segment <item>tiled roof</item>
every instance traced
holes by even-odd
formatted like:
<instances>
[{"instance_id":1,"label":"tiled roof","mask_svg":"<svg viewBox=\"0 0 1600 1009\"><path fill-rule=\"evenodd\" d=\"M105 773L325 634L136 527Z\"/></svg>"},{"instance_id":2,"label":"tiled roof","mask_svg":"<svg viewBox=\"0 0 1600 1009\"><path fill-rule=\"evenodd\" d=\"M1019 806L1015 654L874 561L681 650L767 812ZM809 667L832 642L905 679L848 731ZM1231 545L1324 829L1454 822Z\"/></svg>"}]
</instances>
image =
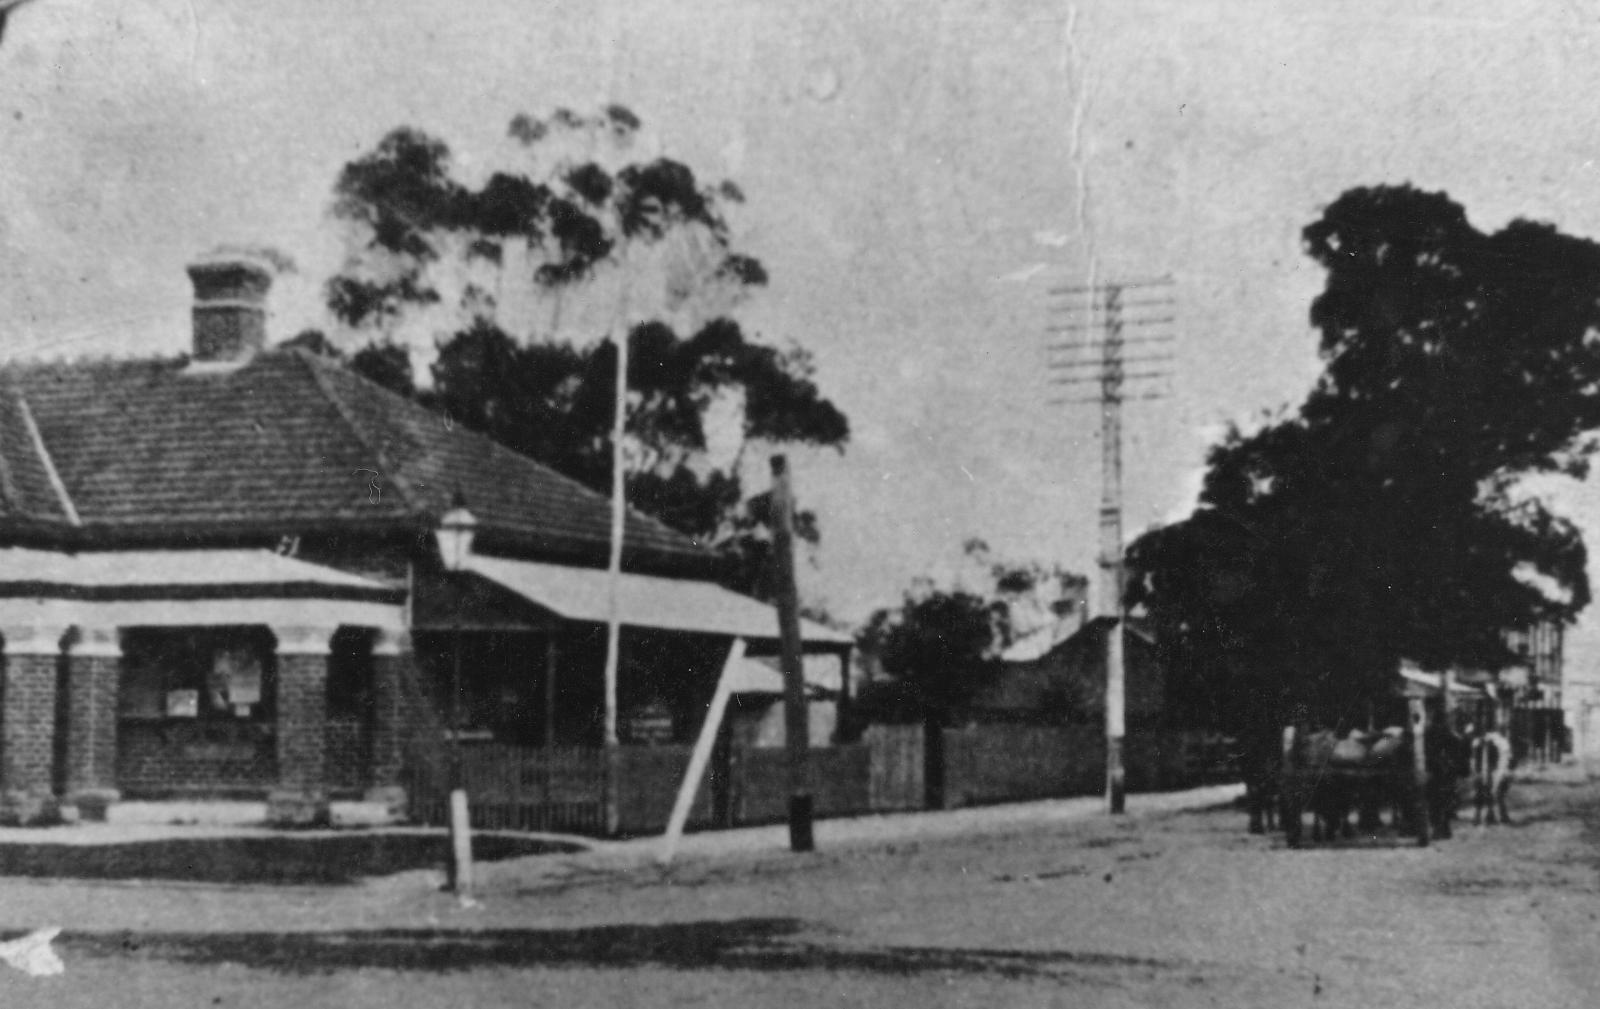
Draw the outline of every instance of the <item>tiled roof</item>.
<instances>
[{"instance_id":1,"label":"tiled roof","mask_svg":"<svg viewBox=\"0 0 1600 1009\"><path fill-rule=\"evenodd\" d=\"M15 364L0 367L0 531L27 517L65 523L67 518L20 415L28 408L85 532L104 542L138 531L169 529L181 537L276 529L289 534L320 528L414 528L432 524L458 490L480 522L480 534L533 553L602 554L609 537L609 499L535 462L331 363L295 351L266 352L233 370L191 366L174 359ZM708 553L694 541L645 516L632 512L626 525L629 553L704 562Z\"/></svg>"},{"instance_id":2,"label":"tiled roof","mask_svg":"<svg viewBox=\"0 0 1600 1009\"><path fill-rule=\"evenodd\" d=\"M29 426L24 400L0 374L0 521L14 524L33 523L46 524L70 523L71 518L51 481L47 461L41 457L38 444Z\"/></svg>"}]
</instances>

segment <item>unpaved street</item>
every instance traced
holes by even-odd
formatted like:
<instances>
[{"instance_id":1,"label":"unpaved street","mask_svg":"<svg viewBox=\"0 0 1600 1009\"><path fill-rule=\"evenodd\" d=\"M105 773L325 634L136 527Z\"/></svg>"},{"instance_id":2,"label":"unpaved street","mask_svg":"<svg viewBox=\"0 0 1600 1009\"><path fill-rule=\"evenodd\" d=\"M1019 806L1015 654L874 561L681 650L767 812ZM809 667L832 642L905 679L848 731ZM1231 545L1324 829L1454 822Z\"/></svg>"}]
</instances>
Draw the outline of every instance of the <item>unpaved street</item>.
<instances>
[{"instance_id":1,"label":"unpaved street","mask_svg":"<svg viewBox=\"0 0 1600 1009\"><path fill-rule=\"evenodd\" d=\"M670 871L559 856L493 866L483 907L461 909L421 872L344 887L288 888L4 880L1 924L9 935L48 921L65 925L63 978L32 979L10 970L0 976L2 1004L69 1006L335 1005L340 1006L545 1005L576 1009L637 1005L844 1006L1331 1006L1572 1007L1593 1005L1600 986L1599 786L1547 784L1520 788L1513 828L1461 829L1456 839L1421 850L1386 839L1327 850L1288 851L1275 839L1247 836L1241 814L1228 810L1004 828L987 835L840 845L813 855L749 854L684 860Z\"/></svg>"}]
</instances>

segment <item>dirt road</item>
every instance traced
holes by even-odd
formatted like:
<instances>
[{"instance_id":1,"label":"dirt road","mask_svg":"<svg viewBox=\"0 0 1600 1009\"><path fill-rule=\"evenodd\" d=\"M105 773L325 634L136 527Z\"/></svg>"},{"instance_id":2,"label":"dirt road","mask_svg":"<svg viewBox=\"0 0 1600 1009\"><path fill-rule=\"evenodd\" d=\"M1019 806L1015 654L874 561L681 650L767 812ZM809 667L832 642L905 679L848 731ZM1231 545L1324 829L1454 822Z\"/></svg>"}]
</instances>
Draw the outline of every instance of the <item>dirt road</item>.
<instances>
[{"instance_id":1,"label":"dirt road","mask_svg":"<svg viewBox=\"0 0 1600 1009\"><path fill-rule=\"evenodd\" d=\"M286 888L0 880L0 926L9 934L46 922L62 923L66 975L48 980L0 972L0 1001L9 1006L545 1006L579 1009L619 1006L1126 1006L1576 1007L1593 1005L1600 988L1600 846L1600 786L1546 785L1520 789L1513 828L1461 829L1456 839L1423 850L1386 840L1323 850L1288 851L1275 839L1248 836L1233 810L1040 825L1001 824L991 833L895 843L841 843L812 855L743 854L686 860L670 869L551 859L498 867L481 908L463 909L418 873L346 887Z\"/></svg>"}]
</instances>

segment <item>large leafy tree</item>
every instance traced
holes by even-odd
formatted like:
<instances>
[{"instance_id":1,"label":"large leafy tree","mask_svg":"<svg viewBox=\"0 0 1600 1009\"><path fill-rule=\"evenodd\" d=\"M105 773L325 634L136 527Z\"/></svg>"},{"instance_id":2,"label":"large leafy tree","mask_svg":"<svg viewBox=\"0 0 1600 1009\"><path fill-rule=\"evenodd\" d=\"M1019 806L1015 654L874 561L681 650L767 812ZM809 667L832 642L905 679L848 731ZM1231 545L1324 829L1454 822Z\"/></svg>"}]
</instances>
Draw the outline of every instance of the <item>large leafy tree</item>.
<instances>
[{"instance_id":1,"label":"large leafy tree","mask_svg":"<svg viewBox=\"0 0 1600 1009\"><path fill-rule=\"evenodd\" d=\"M1434 669L1456 664L1494 669L1509 661L1502 633L1542 619L1570 620L1589 602L1585 548L1574 526L1516 487L1528 473L1586 475L1591 433L1600 423L1600 245L1521 219L1492 234L1479 231L1447 195L1389 186L1347 191L1303 232L1306 250L1327 272L1326 286L1310 309L1326 370L1300 409L1249 433L1236 429L1211 451L1200 510L1188 521L1147 535L1132 548L1131 602L1144 606L1193 655L1234 673L1233 693L1310 704L1329 717L1357 717L1365 701L1380 694L1402 657Z\"/></svg>"},{"instance_id":2,"label":"large leafy tree","mask_svg":"<svg viewBox=\"0 0 1600 1009\"><path fill-rule=\"evenodd\" d=\"M992 683L999 670L998 654L1003 638L1003 607L974 593L957 589L942 589L923 582L907 592L899 608L876 611L859 636L863 649L871 652L884 671L894 677L892 692L907 711L916 713L934 724L946 724L960 715L983 688Z\"/></svg>"},{"instance_id":3,"label":"large leafy tree","mask_svg":"<svg viewBox=\"0 0 1600 1009\"><path fill-rule=\"evenodd\" d=\"M628 109L613 105L591 116L560 110L544 119L518 115L507 130L513 158L500 169L470 180L442 141L410 128L398 129L344 168L337 183L334 213L346 228L350 257L326 288L333 314L370 341L351 365L393 389L410 386L408 342L436 341L431 388L418 393L451 416L602 490L610 485L617 340L629 340L627 484L630 503L724 550L735 560L730 579L744 589L757 590L770 546L762 495L747 496L739 478L744 445L800 444L842 448L848 438L848 421L815 385L810 357L798 347L776 348L747 337L735 315L744 297L768 279L762 263L736 248L728 214L744 197L731 181L705 185L685 163L637 156L641 123ZM712 457L709 416L735 427L735 453ZM818 538L814 514L802 512L796 530L813 543Z\"/></svg>"}]
</instances>

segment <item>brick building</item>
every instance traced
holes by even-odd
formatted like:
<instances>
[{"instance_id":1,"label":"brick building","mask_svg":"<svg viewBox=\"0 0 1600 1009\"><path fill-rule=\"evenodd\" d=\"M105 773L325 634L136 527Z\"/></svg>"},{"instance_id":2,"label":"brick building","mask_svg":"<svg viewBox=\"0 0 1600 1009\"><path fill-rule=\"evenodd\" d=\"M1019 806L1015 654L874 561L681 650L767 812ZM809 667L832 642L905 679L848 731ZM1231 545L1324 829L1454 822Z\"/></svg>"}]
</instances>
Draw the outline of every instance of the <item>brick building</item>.
<instances>
[{"instance_id":1,"label":"brick building","mask_svg":"<svg viewBox=\"0 0 1600 1009\"><path fill-rule=\"evenodd\" d=\"M692 736L731 638L745 637L755 652L775 647L776 619L770 608L717 587L718 559L701 545L638 512L628 515L619 603L625 628L620 679L612 700L603 686L610 502L601 495L323 359L265 344L268 272L244 259L195 263L192 355L176 358L0 365L0 818L23 822L67 805L92 812L125 798L267 799L280 819L317 818L340 796L398 801L409 763L440 747L488 740L538 746L602 746L609 715L626 733L631 711L648 712L657 733ZM442 563L433 533L455 502L476 519L472 552L454 572ZM844 653L849 639L807 624L807 646Z\"/></svg>"}]
</instances>

